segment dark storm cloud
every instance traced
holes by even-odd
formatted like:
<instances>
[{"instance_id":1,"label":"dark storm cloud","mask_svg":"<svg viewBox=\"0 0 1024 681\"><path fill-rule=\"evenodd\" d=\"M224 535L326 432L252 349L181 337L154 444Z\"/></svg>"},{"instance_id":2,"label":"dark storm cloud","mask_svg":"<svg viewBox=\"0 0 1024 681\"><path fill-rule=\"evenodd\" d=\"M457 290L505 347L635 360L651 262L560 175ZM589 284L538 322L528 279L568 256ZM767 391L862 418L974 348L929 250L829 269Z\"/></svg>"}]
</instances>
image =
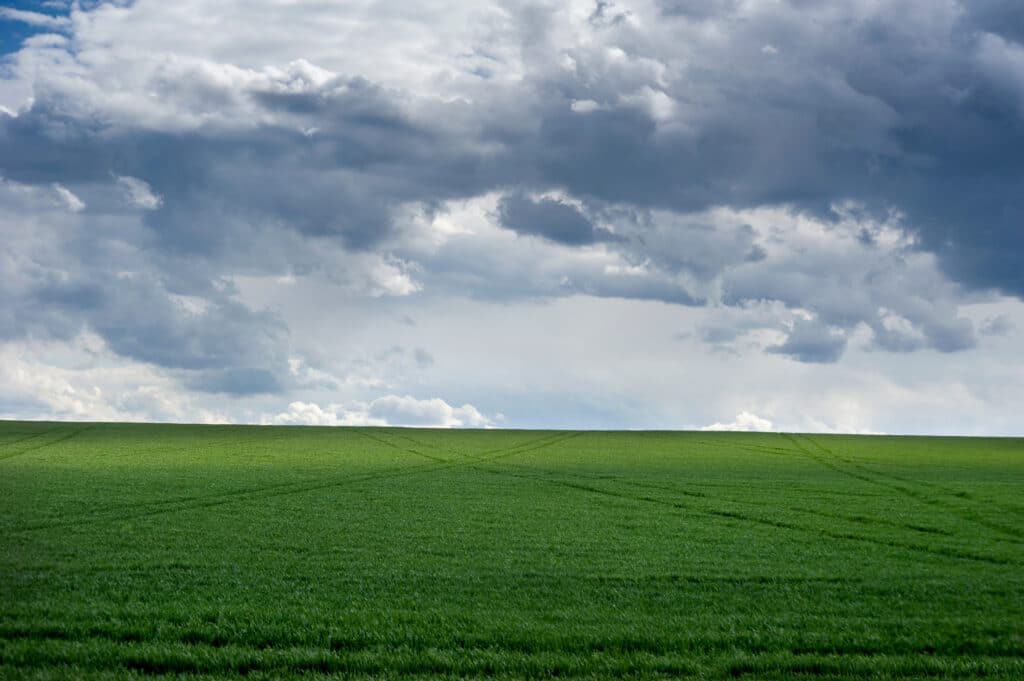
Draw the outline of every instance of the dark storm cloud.
<instances>
[{"instance_id":1,"label":"dark storm cloud","mask_svg":"<svg viewBox=\"0 0 1024 681\"><path fill-rule=\"evenodd\" d=\"M103 272L82 269L72 278L60 281L40 281L18 300L10 310L12 317L4 330L10 338L27 334L42 338L69 338L83 329L90 329L102 337L110 349L122 356L168 369L182 371L196 389L230 393L275 392L282 388L282 377L287 376L287 329L270 314L254 312L218 291L207 291L205 296L192 299L178 298L166 288L166 284L145 274L118 276Z\"/></svg>"},{"instance_id":2,"label":"dark storm cloud","mask_svg":"<svg viewBox=\"0 0 1024 681\"><path fill-rule=\"evenodd\" d=\"M232 288L209 263L156 251L137 223L118 215L89 214L90 209L69 215L48 199L49 189L29 192L6 184L0 185L0 222L13 256L0 262L0 338L6 340L68 341L87 330L102 338L107 348L122 357L163 368L198 389L237 393L279 391L288 380L288 330L273 314L251 310L236 299Z\"/></svg>"},{"instance_id":3,"label":"dark storm cloud","mask_svg":"<svg viewBox=\"0 0 1024 681\"><path fill-rule=\"evenodd\" d=\"M352 249L370 248L390 233L392 206L408 200L436 200L479 188L472 163L459 170L457 159L446 159L443 140L426 143L428 149L399 144L403 129L391 125L387 117L344 128L332 136L308 136L295 131L263 126L243 132L198 130L186 133L157 132L137 129L100 130L77 119L51 111L44 102L16 118L0 116L0 172L8 179L31 184L109 182L111 174L140 177L165 199L164 206L146 218L166 247L186 252L217 252L228 247L234 235L222 229L223 224L240 220L258 224L273 222L309 235L336 237ZM392 139L392 147L374 141L366 131L376 127L379 139Z\"/></svg>"},{"instance_id":4,"label":"dark storm cloud","mask_svg":"<svg viewBox=\"0 0 1024 681\"><path fill-rule=\"evenodd\" d=\"M737 53L734 67L727 54L708 54L661 88L684 107L687 128L663 127L644 108L618 101L629 89L651 84L636 76L608 74L576 51L576 73L534 73L525 83L535 93L533 133L508 123L499 109L479 106L466 117L463 104L438 106L416 115L404 111L393 94L363 78L339 79L308 92L252 91L248 95L263 107L309 120L311 134L266 125L240 131L200 130L178 134L112 129L57 113L57 104L41 96L26 115L1 120L2 173L25 182L93 180L113 172L144 178L168 201L147 219L169 244L197 250L224 248L223 231L207 227L229 216L256 222L276 221L307 234L335 236L351 248L372 248L393 232L393 208L406 201L441 202L514 182L540 191L559 187L588 200L691 212L720 204L738 207L786 202L828 218L831 202L854 198L880 210L892 206L905 210L924 247L940 254L946 271L967 284L1024 294L1024 273L1015 256L1024 246L1024 121L1021 91L992 64L979 60L980 32L996 24L1011 26L1019 11L1010 3L985 2L948 25L900 25L893 11L861 15L835 34L810 31L794 13L745 23L732 19L735 2L667 2L663 8L677 21L717 21L732 43L718 49ZM569 244L590 244L603 236L546 198L533 209L521 196L503 203L507 226ZM670 58L621 29L627 56L655 60ZM807 4L809 16L841 25L843 14ZM569 109L571 99L595 99L603 108L583 114ZM780 44L778 55L745 55L751 44ZM453 130L445 119L465 122L464 130ZM544 23L546 15L533 13L529 21Z\"/></svg>"},{"instance_id":5,"label":"dark storm cloud","mask_svg":"<svg viewBox=\"0 0 1024 681\"><path fill-rule=\"evenodd\" d=\"M615 235L607 230L597 227L574 206L553 199L545 198L535 200L522 194L514 193L503 197L498 204L499 220L503 226L520 234L530 234L540 236L565 245L586 245L601 241L615 240Z\"/></svg>"},{"instance_id":6,"label":"dark storm cloud","mask_svg":"<svg viewBox=\"0 0 1024 681\"><path fill-rule=\"evenodd\" d=\"M964 319L926 319L910 331L904 329L887 326L883 320L872 323L875 345L883 349L895 352L909 352L927 347L943 352L955 352L975 347L977 343L972 323Z\"/></svg>"},{"instance_id":7,"label":"dark storm cloud","mask_svg":"<svg viewBox=\"0 0 1024 681\"><path fill-rule=\"evenodd\" d=\"M481 190L481 162L466 158L457 141L445 140L406 121L380 90L359 79L316 96L256 94L268 108L309 116L318 129L307 134L281 126L209 127L187 130L155 130L133 125L103 125L90 116L73 115L60 92L41 93L32 106L16 117L0 115L0 176L48 192L52 186L70 187L88 208L80 215L88 224L64 232L45 260L25 276L32 280L11 297L0 319L0 335L68 339L85 329L95 331L116 354L178 372L189 389L238 395L281 391L288 382L287 330L274 316L248 309L221 285L225 271L261 274L301 271L304 262L289 251L287 233L336 240L351 251L368 250L392 234L392 210L403 201L432 201ZM102 230L103 220L127 209L112 198L118 176L142 180L160 200L134 218L143 226L120 233ZM311 263L312 243L299 255Z\"/></svg>"},{"instance_id":8,"label":"dark storm cloud","mask_svg":"<svg viewBox=\"0 0 1024 681\"><path fill-rule=\"evenodd\" d=\"M846 346L846 338L841 334L835 332L818 322L799 319L794 323L793 328L784 343L767 348L768 352L784 355L801 362L816 363L827 363L836 362L842 354Z\"/></svg>"},{"instance_id":9,"label":"dark storm cloud","mask_svg":"<svg viewBox=\"0 0 1024 681\"><path fill-rule=\"evenodd\" d=\"M975 28L994 33L1019 43L1024 42L1024 4L1010 0L972 0L964 3L965 15L965 25L968 30Z\"/></svg>"},{"instance_id":10,"label":"dark storm cloud","mask_svg":"<svg viewBox=\"0 0 1024 681\"><path fill-rule=\"evenodd\" d=\"M69 186L87 203L86 216L105 209L97 191L121 175L143 180L163 201L139 217L144 226L129 242L143 257L140 278L118 280L85 238L62 245L70 278L38 281L2 315L5 336L35 325L63 338L86 326L101 334L115 353L175 370L207 372L188 380L198 389L235 393L278 389L285 382L286 329L212 286L226 271L274 276L309 264L288 262L287 235L335 241L349 251L403 250L396 212L410 202L434 211L446 201L520 187L499 201L497 215L503 227L571 247L600 244L622 255L643 276L567 271L539 282L494 278L502 264L455 248L419 259L426 269L493 298L580 293L702 304L710 293L681 288L679 278L695 279L695 290L721 278L725 304L771 299L814 312L815 322L798 322L777 352L804 361L836 361L846 345L845 334L864 322L881 349L954 351L974 346L974 331L928 279L913 297L897 282L874 287L869 257L860 277L835 275L836 263L820 256L772 262L742 224L726 229L685 220L663 223L643 216L781 204L835 222L834 204L852 198L875 216L897 208L920 237L916 249L936 253L944 270L966 288L993 288L1024 297L1024 87L1020 4L981 0L947 16L929 3L784 3L740 17L740 3L729 0L664 0L655 21L635 23L628 9L598 2L587 24L592 41L559 46L553 11L534 8L521 12L523 77L493 80L468 96L420 100L357 75L291 81L208 79L187 72L176 78L152 78L136 96L168 103L155 124L133 110L115 117L79 104L75 78L46 84L17 118L0 114L0 175L36 187ZM642 216L611 233L596 216L605 208ZM174 295L196 296L204 303L196 313L180 309ZM570 202L529 197L555 190L583 203L584 212Z\"/></svg>"},{"instance_id":11,"label":"dark storm cloud","mask_svg":"<svg viewBox=\"0 0 1024 681\"><path fill-rule=\"evenodd\" d=\"M567 187L574 195L686 211L714 205L747 206L785 202L827 218L831 202L852 198L876 209L899 207L922 237L921 247L939 253L946 272L972 287L994 287L1018 296L1024 294L1024 269L1018 266L1024 243L1024 84L1019 77L1023 46L991 39L982 33L1000 18L1010 27L1020 12L1018 3L992 3L949 22L903 21L893 5L848 21L834 6L805 4L807 25L796 16L729 19L729 3L670 3L671 14L716 21L733 42L719 54L695 55L693 66L663 88L685 106L686 129L662 128L642 109L614 104L581 116L553 94L570 91L573 98L608 102L603 82L560 74L542 116L532 162L549 184ZM668 58L635 39L626 54L658 60ZM819 32L809 28L815 19L835 25Z\"/></svg>"}]
</instances>

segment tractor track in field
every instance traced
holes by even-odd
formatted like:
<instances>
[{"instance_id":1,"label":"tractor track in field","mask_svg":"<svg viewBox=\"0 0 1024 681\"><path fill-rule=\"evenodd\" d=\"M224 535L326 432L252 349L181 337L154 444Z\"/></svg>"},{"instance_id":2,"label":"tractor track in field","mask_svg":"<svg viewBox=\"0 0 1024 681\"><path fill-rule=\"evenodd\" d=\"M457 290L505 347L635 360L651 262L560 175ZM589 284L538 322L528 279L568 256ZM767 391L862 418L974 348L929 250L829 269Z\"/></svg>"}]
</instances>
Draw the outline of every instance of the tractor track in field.
<instances>
[{"instance_id":1,"label":"tractor track in field","mask_svg":"<svg viewBox=\"0 0 1024 681\"><path fill-rule=\"evenodd\" d=\"M84 426L66 433L61 436L49 441L37 444L33 444L16 452L0 454L0 461L3 461L32 452L56 445L76 437L83 432L90 429L93 426ZM63 429L57 428L43 434L49 434L57 430ZM35 438L26 438L30 440Z\"/></svg>"},{"instance_id":2,"label":"tractor track in field","mask_svg":"<svg viewBox=\"0 0 1024 681\"><path fill-rule=\"evenodd\" d=\"M0 450L5 449L14 445L62 430L61 425L44 430L35 432L29 435L11 440L6 442L0 443Z\"/></svg>"},{"instance_id":3,"label":"tractor track in field","mask_svg":"<svg viewBox=\"0 0 1024 681\"><path fill-rule=\"evenodd\" d=\"M404 448L383 438L371 435L361 429L354 431L364 437L397 450L407 452L438 463L451 463L451 460L442 458L427 454L412 448ZM404 438L421 446L423 445L410 438Z\"/></svg>"},{"instance_id":4,"label":"tractor track in field","mask_svg":"<svg viewBox=\"0 0 1024 681\"><path fill-rule=\"evenodd\" d=\"M854 473L806 449L790 434L782 434L797 447L799 453L787 448L747 446L741 444L742 448L754 450L765 450L775 453L793 456L798 456L803 453L819 463L841 474L905 494L919 502L945 509L963 520L979 524L988 529L998 531L1005 536L996 538L1000 541L1013 544L1020 544L1020 534L1003 526L988 522L973 515L966 515L950 505L897 485L890 484L870 477L871 470L864 473ZM838 514L821 513L809 510L787 509L792 511L826 516L867 525L880 525L932 535L956 536L955 534L941 529L917 525L910 525L862 516L842 516ZM828 533L835 538L853 538L886 545L899 546L903 544L853 535L845 535L841 533ZM502 458L534 449L534 448L512 451L489 459L477 458L474 463L490 463ZM940 555L962 557L960 552L952 551L936 551ZM537 449L559 443L571 438L571 435L535 448ZM1002 561L977 554L979 560L998 563ZM907 545L915 550L930 550L926 547ZM803 528L795 525L793 527L816 533L815 528ZM687 496L703 496L698 493L682 493ZM812 440L806 439L820 449L825 449ZM730 518L731 511L719 511ZM762 520L766 524L772 524L772 521ZM845 463L841 457L834 457ZM584 434L579 432L574 435Z\"/></svg>"},{"instance_id":5,"label":"tractor track in field","mask_svg":"<svg viewBox=\"0 0 1024 681\"><path fill-rule=\"evenodd\" d=\"M212 494L148 502L127 507L108 508L100 511L61 516L49 522L39 522L9 529L8 532L15 533L125 521L157 515L214 507L236 502L253 501L338 487L350 484L428 472L467 465L474 462L463 460L447 461L431 458L431 464L418 464L389 470L385 472L349 475L329 480L302 480L291 483L278 483ZM556 433L561 439L555 442L546 442L554 436L546 436L511 447L492 451L512 455L520 451L531 451L551 445L582 433ZM370 437L380 443L401 449L396 444ZM131 513L116 513L122 510L133 510Z\"/></svg>"},{"instance_id":6,"label":"tractor track in field","mask_svg":"<svg viewBox=\"0 0 1024 681\"><path fill-rule=\"evenodd\" d=\"M826 517L867 526L881 526L901 530L907 530L932 536L945 536L953 539L960 538L956 533L944 529L906 523L900 523L870 516L832 513L815 509L792 506L779 506L771 503L736 499L726 499L701 492L683 490L676 487L632 480L617 477L613 478L551 472L552 475L561 475L594 482L605 481L613 484L657 490L711 502L733 504L756 507L800 514L807 516ZM1014 540L1001 537L992 537L991 540L1015 544ZM518 464L505 464L514 466L530 471L541 470L529 466Z\"/></svg>"},{"instance_id":7,"label":"tractor track in field","mask_svg":"<svg viewBox=\"0 0 1024 681\"><path fill-rule=\"evenodd\" d=\"M649 496L638 496L575 481L488 468L483 466L473 466L479 470L495 474L534 480L554 485L598 495L704 514L752 524L802 532L826 538L866 543L953 559L1020 567L1024 567L1024 563L1005 558L996 557L952 548L941 548L864 536L847 532L836 532L779 520L763 518L739 512L704 508L695 504L678 501L671 501Z\"/></svg>"},{"instance_id":8,"label":"tractor track in field","mask_svg":"<svg viewBox=\"0 0 1024 681\"><path fill-rule=\"evenodd\" d=\"M230 490L208 494L180 496L158 500L96 506L84 511L66 513L54 516L48 516L35 523L41 526L54 526L62 521L80 518L93 518L121 511L183 503L200 500L220 498L226 496L239 495L312 482L312 478L292 482L278 483L247 488L240 490ZM171 451L181 448L169 447L164 447L156 449L147 449L142 453L149 455L156 451ZM240 444L265 441L259 437L254 439L236 442ZM283 436L271 436L272 440Z\"/></svg>"},{"instance_id":9,"label":"tractor track in field","mask_svg":"<svg viewBox=\"0 0 1024 681\"><path fill-rule=\"evenodd\" d=\"M583 431L557 431L547 435L511 446L483 451L476 455L454 456L456 458L442 460L447 463L463 465L493 461L523 453L534 451L556 445L583 435ZM380 442L401 450L427 457L427 455L416 450L405 449L395 444L381 439L373 438ZM420 447L435 449L440 449L405 435L397 435ZM454 454L446 450L445 454ZM434 460L442 461L439 457ZM492 454L496 456L487 456Z\"/></svg>"},{"instance_id":10,"label":"tractor track in field","mask_svg":"<svg viewBox=\"0 0 1024 681\"><path fill-rule=\"evenodd\" d=\"M558 445L586 434L582 431L576 431L567 433L560 433L547 439L542 443L528 443L519 447L503 451L492 457L474 457L466 460L471 464L482 463L489 463L520 454L536 451Z\"/></svg>"},{"instance_id":11,"label":"tractor track in field","mask_svg":"<svg viewBox=\"0 0 1024 681\"><path fill-rule=\"evenodd\" d=\"M1017 529L990 521L938 498L923 493L908 486L908 481L901 479L893 479L891 475L867 469L856 463L847 461L833 454L806 436L798 436L805 438L811 445L819 450L817 453L804 446L798 439L796 434L782 434L788 439L802 452L810 458L839 473L870 484L890 489L919 503L941 509L952 515L972 524L1000 533L1007 537L1006 541L1010 541L1019 544L1024 544L1024 533ZM847 467L854 467L856 471L850 471ZM846 466L837 464L836 461L842 462Z\"/></svg>"},{"instance_id":12,"label":"tractor track in field","mask_svg":"<svg viewBox=\"0 0 1024 681\"><path fill-rule=\"evenodd\" d=\"M489 454L500 454L499 458L546 447L582 434L583 433L567 433L559 431L539 438L507 447L487 450L476 455L457 455L452 452L415 439L404 434L394 433L388 433L394 436L407 441L418 447L444 451L445 454L454 456L451 458L443 458L425 453L417 449L403 447L382 437L371 435L362 430L357 430L358 434L400 451L411 453L438 463L453 464L462 464L482 460Z\"/></svg>"},{"instance_id":13,"label":"tractor track in field","mask_svg":"<svg viewBox=\"0 0 1024 681\"><path fill-rule=\"evenodd\" d=\"M933 535L956 537L955 533L943 529L897 522L861 515L842 514L795 506L780 506L767 502L733 499L724 499L699 492L690 492L667 486L623 479L615 482L631 486L649 489L659 490L675 494L712 501L771 509L787 512L797 513L810 516L819 516L871 526L881 526Z\"/></svg>"},{"instance_id":14,"label":"tractor track in field","mask_svg":"<svg viewBox=\"0 0 1024 681\"><path fill-rule=\"evenodd\" d=\"M311 481L300 481L293 483L282 483L215 494L192 497L182 500L149 502L137 512L115 515L78 516L68 523L63 517L54 522L28 525L17 528L11 528L8 532L26 532L48 529L125 521L157 515L208 508L241 501L253 501L338 487L349 484L414 474L435 468L422 463L379 473L355 474L309 484ZM174 505L170 508L152 508L158 505L165 506Z\"/></svg>"},{"instance_id":15,"label":"tractor track in field","mask_svg":"<svg viewBox=\"0 0 1024 681\"><path fill-rule=\"evenodd\" d=\"M797 454L790 448L756 444L747 442L737 443L733 443L725 441L698 439L692 439L687 441L689 443L713 446L729 450L742 449L752 451L773 453L783 455L793 456Z\"/></svg>"},{"instance_id":16,"label":"tractor track in field","mask_svg":"<svg viewBox=\"0 0 1024 681\"><path fill-rule=\"evenodd\" d=\"M900 523L863 516L855 516L822 512L811 509L787 508L778 509L807 515L828 517L869 526L882 526L900 530L907 530L933 536L937 535L955 537L953 533L937 528ZM583 434L583 432L550 435L543 444L527 443L502 451L498 456L489 457L475 457L464 459L474 468L478 468L477 464L491 463L507 457L556 445ZM836 538L854 539L896 547L905 546L914 550L925 550L945 556L961 558L969 554L957 551L938 551L920 546L882 540L845 533L830 533L826 531L826 535ZM678 493L696 498L714 499L701 493L672 490L654 485L648 485L652 488ZM744 515L718 509L698 509L707 513L735 517ZM797 529L814 533L818 529L783 523L776 526ZM974 559L990 562L1001 563L1002 561L978 554L973 554ZM729 501L729 503L743 503L769 508L780 508L773 505L754 502ZM781 448L765 448L792 455L797 455L794 451ZM650 498L623 494L624 497L647 501L654 501ZM616 482L637 486L645 486L644 484L621 480ZM403 438L421 446L425 444L404 436ZM776 524L772 520L758 519L763 524ZM532 471L537 469L516 464L509 465L528 468ZM1014 542L1011 538L1002 541ZM528 476L538 479L544 479L534 476ZM580 478L584 476L574 476Z\"/></svg>"},{"instance_id":17,"label":"tractor track in field","mask_svg":"<svg viewBox=\"0 0 1024 681\"><path fill-rule=\"evenodd\" d=\"M836 496L877 499L885 497L879 492L853 492L846 490L840 490L821 488L806 488L794 487L790 485L786 488L787 493L794 493L825 498L838 497ZM743 485L736 483L720 483L703 480L699 481L693 481L687 480L686 485L693 487L717 489L726 489L741 493L750 490L764 491L764 485ZM625 479L618 475L617 478Z\"/></svg>"},{"instance_id":18,"label":"tractor track in field","mask_svg":"<svg viewBox=\"0 0 1024 681\"><path fill-rule=\"evenodd\" d=\"M973 505L977 505L979 501L968 492L931 481L909 478L882 471L850 458L841 456L808 435L801 436L824 454L867 473L891 480L898 483L913 485L938 490L943 494L963 500ZM999 501L985 500L980 502L986 506L995 506L1007 511L1019 514L1024 513L1024 508L1000 503ZM1018 535L1024 537L1024 533Z\"/></svg>"},{"instance_id":19,"label":"tractor track in field","mask_svg":"<svg viewBox=\"0 0 1024 681\"><path fill-rule=\"evenodd\" d=\"M192 506L203 507L205 502L215 502L220 500L233 501L233 497L254 495L254 499L259 499L259 493L308 485L315 479L304 479L292 482L271 484L199 495L182 496L166 499L108 506L81 512L68 513L50 517L32 524L11 530L14 531L26 531L59 527L67 527L127 519L160 513L181 510L189 510ZM423 466L419 465L394 470L404 470ZM178 508L159 508L176 504ZM118 515L122 510L131 512Z\"/></svg>"},{"instance_id":20,"label":"tractor track in field","mask_svg":"<svg viewBox=\"0 0 1024 681\"><path fill-rule=\"evenodd\" d=\"M222 443L217 443L220 452L229 452L234 453L246 445L257 444L265 444L294 437L294 433L269 431L256 437L241 439L232 439ZM189 449L181 445L162 445L164 446L148 447L132 453L147 456L169 452L179 452L185 454L189 453Z\"/></svg>"},{"instance_id":21,"label":"tractor track in field","mask_svg":"<svg viewBox=\"0 0 1024 681\"><path fill-rule=\"evenodd\" d=\"M953 549L943 550L901 542L884 540L848 533L833 532L789 522L767 519L729 510L704 508L695 504L668 500L600 488L583 482L574 482L536 475L538 469L517 464L504 464L530 470L534 475L497 470L485 466L509 457L554 446L581 436L584 432L557 432L512 446L486 451L480 455L451 459L429 456L417 450L409 452L430 460L430 464L414 465L379 473L349 475L329 480L308 480L262 486L220 493L149 502L133 507L138 512L110 514L124 508L111 508L70 518L60 517L53 522L33 524L9 530L16 532L125 521L157 515L209 508L237 502L245 502L304 493L375 480L411 475L464 466L494 474L530 479L598 494L780 528L813 533L831 538L866 542L947 557L1001 564L1017 564L1010 561ZM838 472L888 488L894 486L860 474L852 473L821 459L794 442L800 450ZM404 451L411 451L391 441L357 431L361 435L380 444ZM712 499L703 494L647 485L652 488L699 498ZM40 448L74 437L82 428L62 438L42 444ZM871 524L869 519L842 517L846 520ZM412 438L401 437L423 448L427 445ZM906 530L929 531L918 527L906 526ZM797 509L788 509L800 513L814 512ZM565 473L547 473L564 477ZM590 478L574 476L587 482ZM644 485L627 482L635 487Z\"/></svg>"},{"instance_id":22,"label":"tractor track in field","mask_svg":"<svg viewBox=\"0 0 1024 681\"><path fill-rule=\"evenodd\" d=\"M169 513L237 501L236 497L245 497L252 496L254 500L260 498L260 494L264 492L286 491L298 493L310 489L318 489L323 479L300 479L293 482L277 483L208 494L181 496L173 498L129 504L112 505L79 513L66 514L11 530L17 532L109 522L164 513ZM344 476L341 480L333 479L336 484L352 479L357 482L362 479L358 473L353 476ZM424 467L419 465L394 469L390 472L405 471ZM138 511L125 514L120 511ZM370 438L389 445L376 438Z\"/></svg>"}]
</instances>

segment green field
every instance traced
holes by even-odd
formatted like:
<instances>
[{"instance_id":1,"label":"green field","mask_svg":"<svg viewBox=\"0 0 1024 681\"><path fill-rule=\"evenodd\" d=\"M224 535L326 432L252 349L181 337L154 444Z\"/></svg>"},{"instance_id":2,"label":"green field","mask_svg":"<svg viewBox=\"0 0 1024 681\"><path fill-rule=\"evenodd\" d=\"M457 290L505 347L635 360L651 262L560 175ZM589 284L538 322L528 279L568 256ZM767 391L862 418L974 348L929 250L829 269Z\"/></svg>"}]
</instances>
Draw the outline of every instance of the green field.
<instances>
[{"instance_id":1,"label":"green field","mask_svg":"<svg viewBox=\"0 0 1024 681\"><path fill-rule=\"evenodd\" d=\"M1024 678L1024 440L703 433L562 432L83 424L0 422L0 678L279 677L718 678Z\"/></svg>"}]
</instances>

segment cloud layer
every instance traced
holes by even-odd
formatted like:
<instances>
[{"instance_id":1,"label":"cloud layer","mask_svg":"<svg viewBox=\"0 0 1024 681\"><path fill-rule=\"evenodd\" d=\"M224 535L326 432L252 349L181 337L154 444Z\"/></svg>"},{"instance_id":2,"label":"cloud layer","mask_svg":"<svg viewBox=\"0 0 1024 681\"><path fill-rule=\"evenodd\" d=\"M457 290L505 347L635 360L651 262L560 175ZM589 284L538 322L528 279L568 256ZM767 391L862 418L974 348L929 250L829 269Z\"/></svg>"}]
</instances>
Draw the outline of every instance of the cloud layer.
<instances>
[{"instance_id":1,"label":"cloud layer","mask_svg":"<svg viewBox=\"0 0 1024 681\"><path fill-rule=\"evenodd\" d=\"M730 371L814 370L823 390L848 390L852 401L867 399L843 368L868 357L888 381L906 381L891 367L911 356L938 373L955 361L976 366L979 405L996 392L981 367L993 361L1011 375L1021 364L998 350L1019 336L1024 242L1024 23L1014 2L711 2L431 3L412 13L401 3L318 5L141 1L3 10L0 21L31 33L3 61L0 94L0 229L10 247L0 262L0 338L12 349L46 345L46 363L79 354L85 338L116 365L140 369L120 390L130 393L146 381L185 413L216 413L234 419L487 425L502 411L513 425L547 424L547 418L586 425L701 426L755 413L777 427L881 429L876 416L771 412ZM426 337L424 320L442 318L480 339L469 352L488 357L495 331L470 325L478 310L524 310L557 302L577 316L594 301L610 314L622 300L645 312L665 307L680 316L678 328L663 328L660 311L632 320L689 357L733 357L716 389L740 391L739 405L722 393L720 411L667 415L639 378L597 379L612 346L624 358L646 350L606 336L560 339L535 324L504 332L548 341L548 352L530 356L538 371L562 375L560 390L540 380L510 387L500 354L470 372L447 358L462 339ZM887 429L946 427L936 418L884 424ZM578 355L592 362L574 373L554 372ZM999 430L1005 403L976 427ZM45 413L13 407L9 415Z\"/></svg>"}]
</instances>

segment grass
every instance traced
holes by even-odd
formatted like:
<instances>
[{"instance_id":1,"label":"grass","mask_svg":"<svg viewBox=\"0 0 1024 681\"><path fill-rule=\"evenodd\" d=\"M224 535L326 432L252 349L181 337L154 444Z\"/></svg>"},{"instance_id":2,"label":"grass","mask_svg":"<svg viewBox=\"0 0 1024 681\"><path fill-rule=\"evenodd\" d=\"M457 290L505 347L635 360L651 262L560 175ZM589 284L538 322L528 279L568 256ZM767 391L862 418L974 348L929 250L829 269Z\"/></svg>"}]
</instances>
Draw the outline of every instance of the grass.
<instances>
[{"instance_id":1,"label":"grass","mask_svg":"<svg viewBox=\"0 0 1024 681\"><path fill-rule=\"evenodd\" d=\"M0 678L61 679L280 677L335 678L608 678L1024 678L1024 440L690 433L558 432L195 426L0 422Z\"/></svg>"}]
</instances>

